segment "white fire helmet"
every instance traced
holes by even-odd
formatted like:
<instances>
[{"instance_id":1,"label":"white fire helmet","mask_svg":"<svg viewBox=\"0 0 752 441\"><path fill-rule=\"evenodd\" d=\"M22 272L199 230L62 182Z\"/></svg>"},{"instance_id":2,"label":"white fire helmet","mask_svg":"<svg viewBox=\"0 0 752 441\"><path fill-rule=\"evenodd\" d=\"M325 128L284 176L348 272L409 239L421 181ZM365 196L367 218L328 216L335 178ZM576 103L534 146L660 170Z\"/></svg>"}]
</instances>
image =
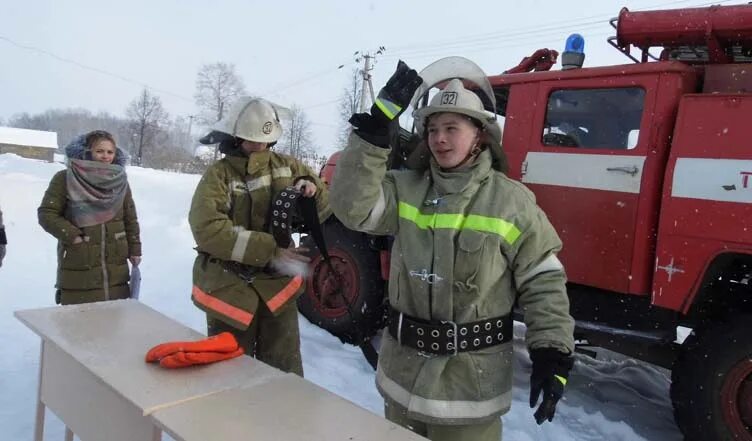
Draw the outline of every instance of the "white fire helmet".
<instances>
[{"instance_id":1,"label":"white fire helmet","mask_svg":"<svg viewBox=\"0 0 752 441\"><path fill-rule=\"evenodd\" d=\"M272 103L264 99L245 96L237 99L223 118L212 126L212 130L253 142L274 143L281 137L283 129L281 125L278 111Z\"/></svg>"},{"instance_id":2,"label":"white fire helmet","mask_svg":"<svg viewBox=\"0 0 752 441\"><path fill-rule=\"evenodd\" d=\"M501 141L501 130L493 114L485 110L481 100L475 93L466 89L462 81L455 78L450 81L443 90L439 91L431 100L429 105L415 110L413 115L418 133L423 134L429 117L434 114L448 112L461 114L472 118L480 122L485 130L488 132L497 143Z\"/></svg>"}]
</instances>

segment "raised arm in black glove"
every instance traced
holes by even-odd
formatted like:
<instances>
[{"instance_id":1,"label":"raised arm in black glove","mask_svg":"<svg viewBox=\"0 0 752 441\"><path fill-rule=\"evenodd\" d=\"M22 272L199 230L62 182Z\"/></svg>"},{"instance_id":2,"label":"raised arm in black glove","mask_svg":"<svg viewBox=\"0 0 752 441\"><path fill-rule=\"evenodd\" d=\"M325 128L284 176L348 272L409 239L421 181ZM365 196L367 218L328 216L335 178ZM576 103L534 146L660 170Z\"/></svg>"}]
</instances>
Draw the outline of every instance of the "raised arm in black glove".
<instances>
[{"instance_id":1,"label":"raised arm in black glove","mask_svg":"<svg viewBox=\"0 0 752 441\"><path fill-rule=\"evenodd\" d=\"M388 139L389 125L398 118L400 114L404 112L418 87L422 84L423 80L414 69L409 68L407 64L400 60L394 73L380 91L369 113L361 113L353 114L349 121L352 125L356 134L366 141L379 147L388 148Z\"/></svg>"},{"instance_id":2,"label":"raised arm in black glove","mask_svg":"<svg viewBox=\"0 0 752 441\"><path fill-rule=\"evenodd\" d=\"M554 348L541 348L530 350L530 357L532 361L532 371L530 383L530 407L534 408L542 391L544 396L540 405L534 414L536 422L540 425L546 420L550 421L554 418L556 405L562 397L569 373L573 365L573 357Z\"/></svg>"}]
</instances>

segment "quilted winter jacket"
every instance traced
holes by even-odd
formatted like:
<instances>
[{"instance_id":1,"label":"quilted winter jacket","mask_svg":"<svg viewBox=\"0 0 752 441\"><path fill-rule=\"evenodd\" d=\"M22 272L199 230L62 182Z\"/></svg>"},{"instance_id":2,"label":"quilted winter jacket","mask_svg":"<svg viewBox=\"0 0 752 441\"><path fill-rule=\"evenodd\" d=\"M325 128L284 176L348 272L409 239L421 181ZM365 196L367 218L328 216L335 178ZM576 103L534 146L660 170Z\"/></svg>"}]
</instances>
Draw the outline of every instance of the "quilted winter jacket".
<instances>
[{"instance_id":1,"label":"quilted winter jacket","mask_svg":"<svg viewBox=\"0 0 752 441\"><path fill-rule=\"evenodd\" d=\"M189 221L199 254L194 263L192 301L210 316L241 330L249 328L261 298L275 315L286 304L296 298L303 286L301 277L294 278L266 273L263 268L276 256L277 245L268 227L269 211L274 195L303 176L315 182L317 189L316 200L320 218L324 219L330 215L327 190L310 169L295 158L270 151L252 153L250 157L228 156L211 165L201 179L194 193L189 214ZM253 284L248 284L231 271L227 271L218 260L239 262L256 268Z\"/></svg>"},{"instance_id":2,"label":"quilted winter jacket","mask_svg":"<svg viewBox=\"0 0 752 441\"><path fill-rule=\"evenodd\" d=\"M62 291L63 303L76 303L126 298L129 294L127 283L129 279L129 270L127 260L128 256L141 256L141 248L140 233L135 206L130 189L128 188L122 207L111 221L101 224L79 228L72 224L65 216L65 212L68 199L66 187L66 170L62 170L54 175L38 209L38 222L49 233L58 239L58 267L56 287ZM87 236L89 241L73 245L73 240L78 236Z\"/></svg>"},{"instance_id":3,"label":"quilted winter jacket","mask_svg":"<svg viewBox=\"0 0 752 441\"><path fill-rule=\"evenodd\" d=\"M573 320L570 315L563 268L556 256L561 247L560 239L528 189L493 169L490 152L484 151L472 165L455 172L443 172L433 160L427 170L386 171L389 150L370 145L356 135L351 135L349 145L339 158L331 190L331 204L335 215L350 228L374 234L395 236L391 256L389 288L389 301L392 307L407 315L430 321L451 321L461 324L510 314L516 301L523 310L527 327L526 342L529 348L553 347L565 352L573 351ZM433 424L471 424L487 421L507 412L511 404L513 350L511 341L484 349L445 356L427 354L399 343L385 332L380 351L376 383L381 394L408 409L408 417Z\"/></svg>"}]
</instances>

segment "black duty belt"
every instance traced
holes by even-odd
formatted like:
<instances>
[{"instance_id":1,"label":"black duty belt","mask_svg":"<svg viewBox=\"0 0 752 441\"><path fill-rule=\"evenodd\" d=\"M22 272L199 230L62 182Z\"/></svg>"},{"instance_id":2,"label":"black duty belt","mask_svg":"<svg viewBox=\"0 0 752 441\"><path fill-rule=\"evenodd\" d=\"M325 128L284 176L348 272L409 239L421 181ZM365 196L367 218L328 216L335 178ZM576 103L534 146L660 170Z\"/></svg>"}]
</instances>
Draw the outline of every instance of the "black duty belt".
<instances>
[{"instance_id":1,"label":"black duty belt","mask_svg":"<svg viewBox=\"0 0 752 441\"><path fill-rule=\"evenodd\" d=\"M400 344L409 346L424 352L439 355L454 355L460 352L473 351L505 343L511 340L513 335L513 321L511 315L496 317L468 323L460 324L450 321L432 322L408 316L390 307L388 327L390 333Z\"/></svg>"},{"instance_id":2,"label":"black duty belt","mask_svg":"<svg viewBox=\"0 0 752 441\"><path fill-rule=\"evenodd\" d=\"M218 264L224 269L236 275L247 284L252 284L255 279L255 274L258 272L263 271L263 268L247 265L234 261L228 261L216 258L207 253L199 251L200 256L201 255L205 257L206 261Z\"/></svg>"}]
</instances>

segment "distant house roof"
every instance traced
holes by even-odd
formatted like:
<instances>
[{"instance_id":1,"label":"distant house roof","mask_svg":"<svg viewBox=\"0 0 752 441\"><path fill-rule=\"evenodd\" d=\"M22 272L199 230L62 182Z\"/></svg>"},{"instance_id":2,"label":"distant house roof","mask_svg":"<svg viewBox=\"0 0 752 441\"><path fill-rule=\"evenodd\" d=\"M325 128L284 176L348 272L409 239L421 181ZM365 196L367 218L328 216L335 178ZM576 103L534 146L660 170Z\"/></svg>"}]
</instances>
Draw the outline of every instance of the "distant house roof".
<instances>
[{"instance_id":1,"label":"distant house roof","mask_svg":"<svg viewBox=\"0 0 752 441\"><path fill-rule=\"evenodd\" d=\"M56 132L42 131L8 127L0 127L0 144L6 144L33 147L38 147L54 149L58 148Z\"/></svg>"}]
</instances>

